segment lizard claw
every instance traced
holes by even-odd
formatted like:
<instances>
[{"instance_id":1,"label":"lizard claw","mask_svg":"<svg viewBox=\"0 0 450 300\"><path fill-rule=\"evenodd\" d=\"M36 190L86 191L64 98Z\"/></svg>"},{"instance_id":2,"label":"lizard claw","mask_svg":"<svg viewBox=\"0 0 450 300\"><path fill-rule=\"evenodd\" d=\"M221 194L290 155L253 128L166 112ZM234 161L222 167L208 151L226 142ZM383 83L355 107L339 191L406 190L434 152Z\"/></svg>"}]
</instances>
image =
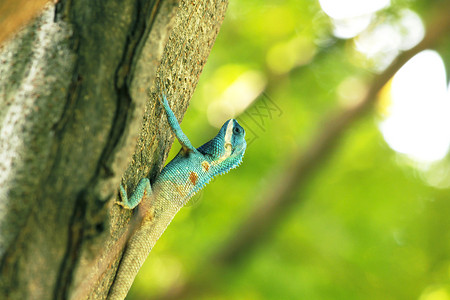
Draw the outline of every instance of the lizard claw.
<instances>
[{"instance_id":1,"label":"lizard claw","mask_svg":"<svg viewBox=\"0 0 450 300\"><path fill-rule=\"evenodd\" d=\"M125 202L119 201L115 201L115 205L116 204L122 207L122 208L130 210L129 209L131 208L129 207L125 204L123 203Z\"/></svg>"}]
</instances>

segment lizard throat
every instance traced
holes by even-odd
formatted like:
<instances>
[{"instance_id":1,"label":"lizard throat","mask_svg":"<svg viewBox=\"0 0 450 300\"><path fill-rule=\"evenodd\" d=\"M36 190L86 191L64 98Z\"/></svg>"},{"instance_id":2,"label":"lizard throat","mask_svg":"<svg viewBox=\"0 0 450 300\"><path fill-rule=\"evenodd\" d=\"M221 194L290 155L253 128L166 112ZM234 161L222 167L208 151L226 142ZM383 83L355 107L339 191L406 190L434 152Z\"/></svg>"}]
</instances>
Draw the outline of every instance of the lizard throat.
<instances>
[{"instance_id":1,"label":"lizard throat","mask_svg":"<svg viewBox=\"0 0 450 300\"><path fill-rule=\"evenodd\" d=\"M230 157L232 151L232 147L231 143L225 143L224 147L225 149L225 153L216 160L212 161L211 165L215 166L219 164L229 157Z\"/></svg>"}]
</instances>

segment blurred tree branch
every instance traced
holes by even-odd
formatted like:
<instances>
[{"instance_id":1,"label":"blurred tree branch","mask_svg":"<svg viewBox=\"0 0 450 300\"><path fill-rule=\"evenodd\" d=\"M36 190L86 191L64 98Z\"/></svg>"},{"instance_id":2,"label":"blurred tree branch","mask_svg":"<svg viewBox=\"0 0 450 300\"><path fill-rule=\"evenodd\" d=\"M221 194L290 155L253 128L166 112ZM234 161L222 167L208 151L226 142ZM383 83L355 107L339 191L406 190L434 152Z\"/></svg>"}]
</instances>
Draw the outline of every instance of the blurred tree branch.
<instances>
[{"instance_id":1,"label":"blurred tree branch","mask_svg":"<svg viewBox=\"0 0 450 300\"><path fill-rule=\"evenodd\" d=\"M283 177L273 178L271 187L259 196L263 199L257 201L260 205L250 212L237 229L218 251L200 263L200 267L196 271L197 276L192 276L188 282L180 282L168 289L166 294L156 298L161 299L175 299L190 298L195 295L207 292L224 271L239 263L249 252L260 244L264 240L268 239L272 230L285 214L298 203L298 195L303 189L307 181L320 167L337 147L339 141L351 125L371 111L377 99L377 95L385 85L405 63L415 55L423 50L434 47L448 37L450 30L450 19L447 14L450 9L450 4L447 0L445 3L440 2L431 9L431 13L427 19L429 20L425 37L420 43L411 49L400 54L389 66L385 71L373 78L366 95L359 103L354 106L331 115L324 119L323 124L305 152L298 150L282 173Z\"/></svg>"}]
</instances>

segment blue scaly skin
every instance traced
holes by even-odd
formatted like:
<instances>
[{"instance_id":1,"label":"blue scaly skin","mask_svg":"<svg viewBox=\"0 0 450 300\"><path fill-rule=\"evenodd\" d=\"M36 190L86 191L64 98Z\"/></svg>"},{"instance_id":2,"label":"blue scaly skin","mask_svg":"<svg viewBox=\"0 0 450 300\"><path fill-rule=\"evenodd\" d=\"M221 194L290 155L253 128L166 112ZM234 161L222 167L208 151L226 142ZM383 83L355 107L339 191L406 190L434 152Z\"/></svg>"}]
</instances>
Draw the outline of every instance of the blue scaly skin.
<instances>
[{"instance_id":1,"label":"blue scaly skin","mask_svg":"<svg viewBox=\"0 0 450 300\"><path fill-rule=\"evenodd\" d=\"M138 272L155 243L180 208L197 192L216 176L227 172L231 169L235 168L241 163L246 147L245 132L235 119L227 120L214 138L197 149L193 147L188 138L182 131L176 118L170 107L164 94L162 94L162 103L170 126L180 143L182 148L175 158L165 166L152 186L148 178L142 178L132 195L129 199L124 187L120 185L120 195L123 201L119 204L128 209L138 207L141 220L136 230L131 233L115 279L109 294L109 299L124 299Z\"/></svg>"}]
</instances>

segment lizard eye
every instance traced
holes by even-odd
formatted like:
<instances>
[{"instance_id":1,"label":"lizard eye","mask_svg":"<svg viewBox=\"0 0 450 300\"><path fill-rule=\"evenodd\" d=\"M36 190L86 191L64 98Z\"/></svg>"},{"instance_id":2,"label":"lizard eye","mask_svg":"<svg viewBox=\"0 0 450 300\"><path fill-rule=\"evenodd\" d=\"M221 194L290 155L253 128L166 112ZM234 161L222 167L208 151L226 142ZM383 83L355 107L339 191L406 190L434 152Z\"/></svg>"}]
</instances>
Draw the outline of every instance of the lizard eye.
<instances>
[{"instance_id":1,"label":"lizard eye","mask_svg":"<svg viewBox=\"0 0 450 300\"><path fill-rule=\"evenodd\" d=\"M233 133L236 134L240 134L242 131L243 130L239 127L234 127L233 129Z\"/></svg>"}]
</instances>

